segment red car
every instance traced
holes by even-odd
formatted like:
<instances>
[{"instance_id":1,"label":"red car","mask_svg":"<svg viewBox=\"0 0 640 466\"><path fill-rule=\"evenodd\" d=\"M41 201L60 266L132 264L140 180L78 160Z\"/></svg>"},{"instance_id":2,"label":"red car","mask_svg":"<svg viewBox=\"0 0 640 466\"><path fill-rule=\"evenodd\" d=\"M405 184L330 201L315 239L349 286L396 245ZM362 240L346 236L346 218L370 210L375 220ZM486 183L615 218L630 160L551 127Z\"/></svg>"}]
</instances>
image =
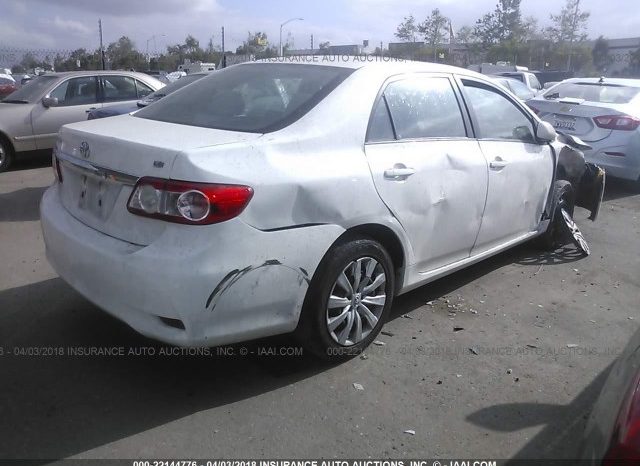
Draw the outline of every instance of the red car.
<instances>
[{"instance_id":1,"label":"red car","mask_svg":"<svg viewBox=\"0 0 640 466\"><path fill-rule=\"evenodd\" d=\"M0 100L17 90L17 86L15 81L4 77L0 77Z\"/></svg>"}]
</instances>

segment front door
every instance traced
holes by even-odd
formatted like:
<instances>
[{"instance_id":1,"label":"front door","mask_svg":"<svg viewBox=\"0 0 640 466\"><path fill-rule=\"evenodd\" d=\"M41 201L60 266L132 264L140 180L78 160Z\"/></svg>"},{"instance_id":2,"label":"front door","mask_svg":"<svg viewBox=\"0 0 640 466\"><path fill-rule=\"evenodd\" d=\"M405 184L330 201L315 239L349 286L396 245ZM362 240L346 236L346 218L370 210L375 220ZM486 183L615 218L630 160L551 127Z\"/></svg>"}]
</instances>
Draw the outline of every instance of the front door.
<instances>
[{"instance_id":1,"label":"front door","mask_svg":"<svg viewBox=\"0 0 640 466\"><path fill-rule=\"evenodd\" d=\"M401 224L410 239L419 270L426 272L442 267L469 257L480 227L487 191L487 165L477 141L468 136L468 123L461 110L460 99L449 77L412 75L389 83L376 105L372 119L366 145L366 155L379 195Z\"/></svg>"},{"instance_id":2,"label":"front door","mask_svg":"<svg viewBox=\"0 0 640 466\"><path fill-rule=\"evenodd\" d=\"M535 138L534 120L520 105L495 87L470 79L461 79L466 101L474 117L474 123L479 143L489 165L489 181L487 200L481 228L473 254L478 254L523 237L537 230L540 223L553 177L553 156L549 145L538 143Z\"/></svg>"},{"instance_id":3,"label":"front door","mask_svg":"<svg viewBox=\"0 0 640 466\"><path fill-rule=\"evenodd\" d=\"M49 93L49 97L58 98L58 105L47 108L40 104L35 106L31 115L35 141L38 149L49 149L53 147L57 138L57 133L63 125L86 120L90 110L100 107L98 100L98 82L95 76L85 76L68 79L57 86L54 90Z\"/></svg>"}]
</instances>

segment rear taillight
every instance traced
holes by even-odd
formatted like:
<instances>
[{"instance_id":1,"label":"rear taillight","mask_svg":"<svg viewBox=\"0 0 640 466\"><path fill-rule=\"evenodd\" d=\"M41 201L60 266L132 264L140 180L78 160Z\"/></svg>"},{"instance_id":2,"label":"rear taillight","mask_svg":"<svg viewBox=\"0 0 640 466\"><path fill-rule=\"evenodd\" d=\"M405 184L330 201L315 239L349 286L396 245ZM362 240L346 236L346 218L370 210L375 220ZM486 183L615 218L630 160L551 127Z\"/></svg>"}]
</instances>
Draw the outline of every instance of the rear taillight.
<instances>
[{"instance_id":1,"label":"rear taillight","mask_svg":"<svg viewBox=\"0 0 640 466\"><path fill-rule=\"evenodd\" d=\"M640 373L634 379L632 384L624 400L616 421L609 449L602 463L603 466L612 466L617 464L621 461L627 461L634 462L628 464L638 464L640 461Z\"/></svg>"},{"instance_id":2,"label":"rear taillight","mask_svg":"<svg viewBox=\"0 0 640 466\"><path fill-rule=\"evenodd\" d=\"M594 121L599 128L614 130L631 131L636 130L640 125L640 119L625 115L613 115L609 116L603 116L595 117Z\"/></svg>"},{"instance_id":3,"label":"rear taillight","mask_svg":"<svg viewBox=\"0 0 640 466\"><path fill-rule=\"evenodd\" d=\"M163 220L176 223L199 225L207 225L227 221L239 215L245 208L253 196L253 189L247 186L197 183L182 181L177 181L147 177L139 180L134 189L128 201L128 210L134 214Z\"/></svg>"}]
</instances>

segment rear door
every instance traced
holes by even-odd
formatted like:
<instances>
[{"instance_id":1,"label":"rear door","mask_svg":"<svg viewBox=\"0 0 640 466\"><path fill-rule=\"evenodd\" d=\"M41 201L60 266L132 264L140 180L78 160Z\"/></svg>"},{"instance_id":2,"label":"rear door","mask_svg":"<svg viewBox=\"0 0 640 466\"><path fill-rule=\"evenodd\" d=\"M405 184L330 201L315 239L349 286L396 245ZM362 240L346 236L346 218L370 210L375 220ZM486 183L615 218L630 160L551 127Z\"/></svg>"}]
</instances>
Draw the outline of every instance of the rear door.
<instances>
[{"instance_id":1,"label":"rear door","mask_svg":"<svg viewBox=\"0 0 640 466\"><path fill-rule=\"evenodd\" d=\"M126 103L134 103L152 93L153 89L139 80L130 76L118 75L104 75L100 77L101 99L105 108Z\"/></svg>"},{"instance_id":2,"label":"rear door","mask_svg":"<svg viewBox=\"0 0 640 466\"><path fill-rule=\"evenodd\" d=\"M429 271L468 258L479 230L487 192L487 164L477 142L470 135L469 119L462 110L459 92L449 75L423 75L410 75L395 79L387 84L375 105L365 149L367 158L379 195L401 224L410 239L419 271Z\"/></svg>"},{"instance_id":3,"label":"rear door","mask_svg":"<svg viewBox=\"0 0 640 466\"><path fill-rule=\"evenodd\" d=\"M467 104L472 115L475 130L481 149L489 164L488 194L482 223L473 255L478 254L523 237L537 230L541 219L553 177L553 157L549 144L539 144L535 139L535 120L518 102L496 87L475 79L463 78L461 82Z\"/></svg>"},{"instance_id":4,"label":"rear door","mask_svg":"<svg viewBox=\"0 0 640 466\"><path fill-rule=\"evenodd\" d=\"M68 79L60 83L54 90L49 93L49 97L58 98L58 106L46 108L41 104L35 105L31 115L33 128L37 149L51 149L55 143L58 131L63 125L86 120L89 111L100 107L98 100L98 82L96 76L82 76Z\"/></svg>"}]
</instances>

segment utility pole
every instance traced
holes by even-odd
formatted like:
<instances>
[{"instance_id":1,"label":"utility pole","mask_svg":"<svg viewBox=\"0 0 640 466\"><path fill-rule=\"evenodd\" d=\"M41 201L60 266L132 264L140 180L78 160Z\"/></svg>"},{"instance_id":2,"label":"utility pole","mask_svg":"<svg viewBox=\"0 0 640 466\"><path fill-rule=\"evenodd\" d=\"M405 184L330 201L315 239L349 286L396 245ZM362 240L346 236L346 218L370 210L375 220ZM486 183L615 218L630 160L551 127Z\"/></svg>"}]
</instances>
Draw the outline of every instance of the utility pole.
<instances>
[{"instance_id":1,"label":"utility pole","mask_svg":"<svg viewBox=\"0 0 640 466\"><path fill-rule=\"evenodd\" d=\"M222 46L222 68L224 68L226 67L226 63L225 44L225 29L223 25L222 30L222 34L221 38Z\"/></svg>"},{"instance_id":2,"label":"utility pole","mask_svg":"<svg viewBox=\"0 0 640 466\"><path fill-rule=\"evenodd\" d=\"M103 44L103 33L101 19L99 19L99 28L100 48L101 62L102 66L102 70L106 70L105 61L105 56Z\"/></svg>"},{"instance_id":3,"label":"utility pole","mask_svg":"<svg viewBox=\"0 0 640 466\"><path fill-rule=\"evenodd\" d=\"M380 56L382 57L384 56L383 49L383 41L381 41L380 44Z\"/></svg>"},{"instance_id":4,"label":"utility pole","mask_svg":"<svg viewBox=\"0 0 640 466\"><path fill-rule=\"evenodd\" d=\"M311 36L311 48L313 54L314 46L314 37L312 33Z\"/></svg>"}]
</instances>

